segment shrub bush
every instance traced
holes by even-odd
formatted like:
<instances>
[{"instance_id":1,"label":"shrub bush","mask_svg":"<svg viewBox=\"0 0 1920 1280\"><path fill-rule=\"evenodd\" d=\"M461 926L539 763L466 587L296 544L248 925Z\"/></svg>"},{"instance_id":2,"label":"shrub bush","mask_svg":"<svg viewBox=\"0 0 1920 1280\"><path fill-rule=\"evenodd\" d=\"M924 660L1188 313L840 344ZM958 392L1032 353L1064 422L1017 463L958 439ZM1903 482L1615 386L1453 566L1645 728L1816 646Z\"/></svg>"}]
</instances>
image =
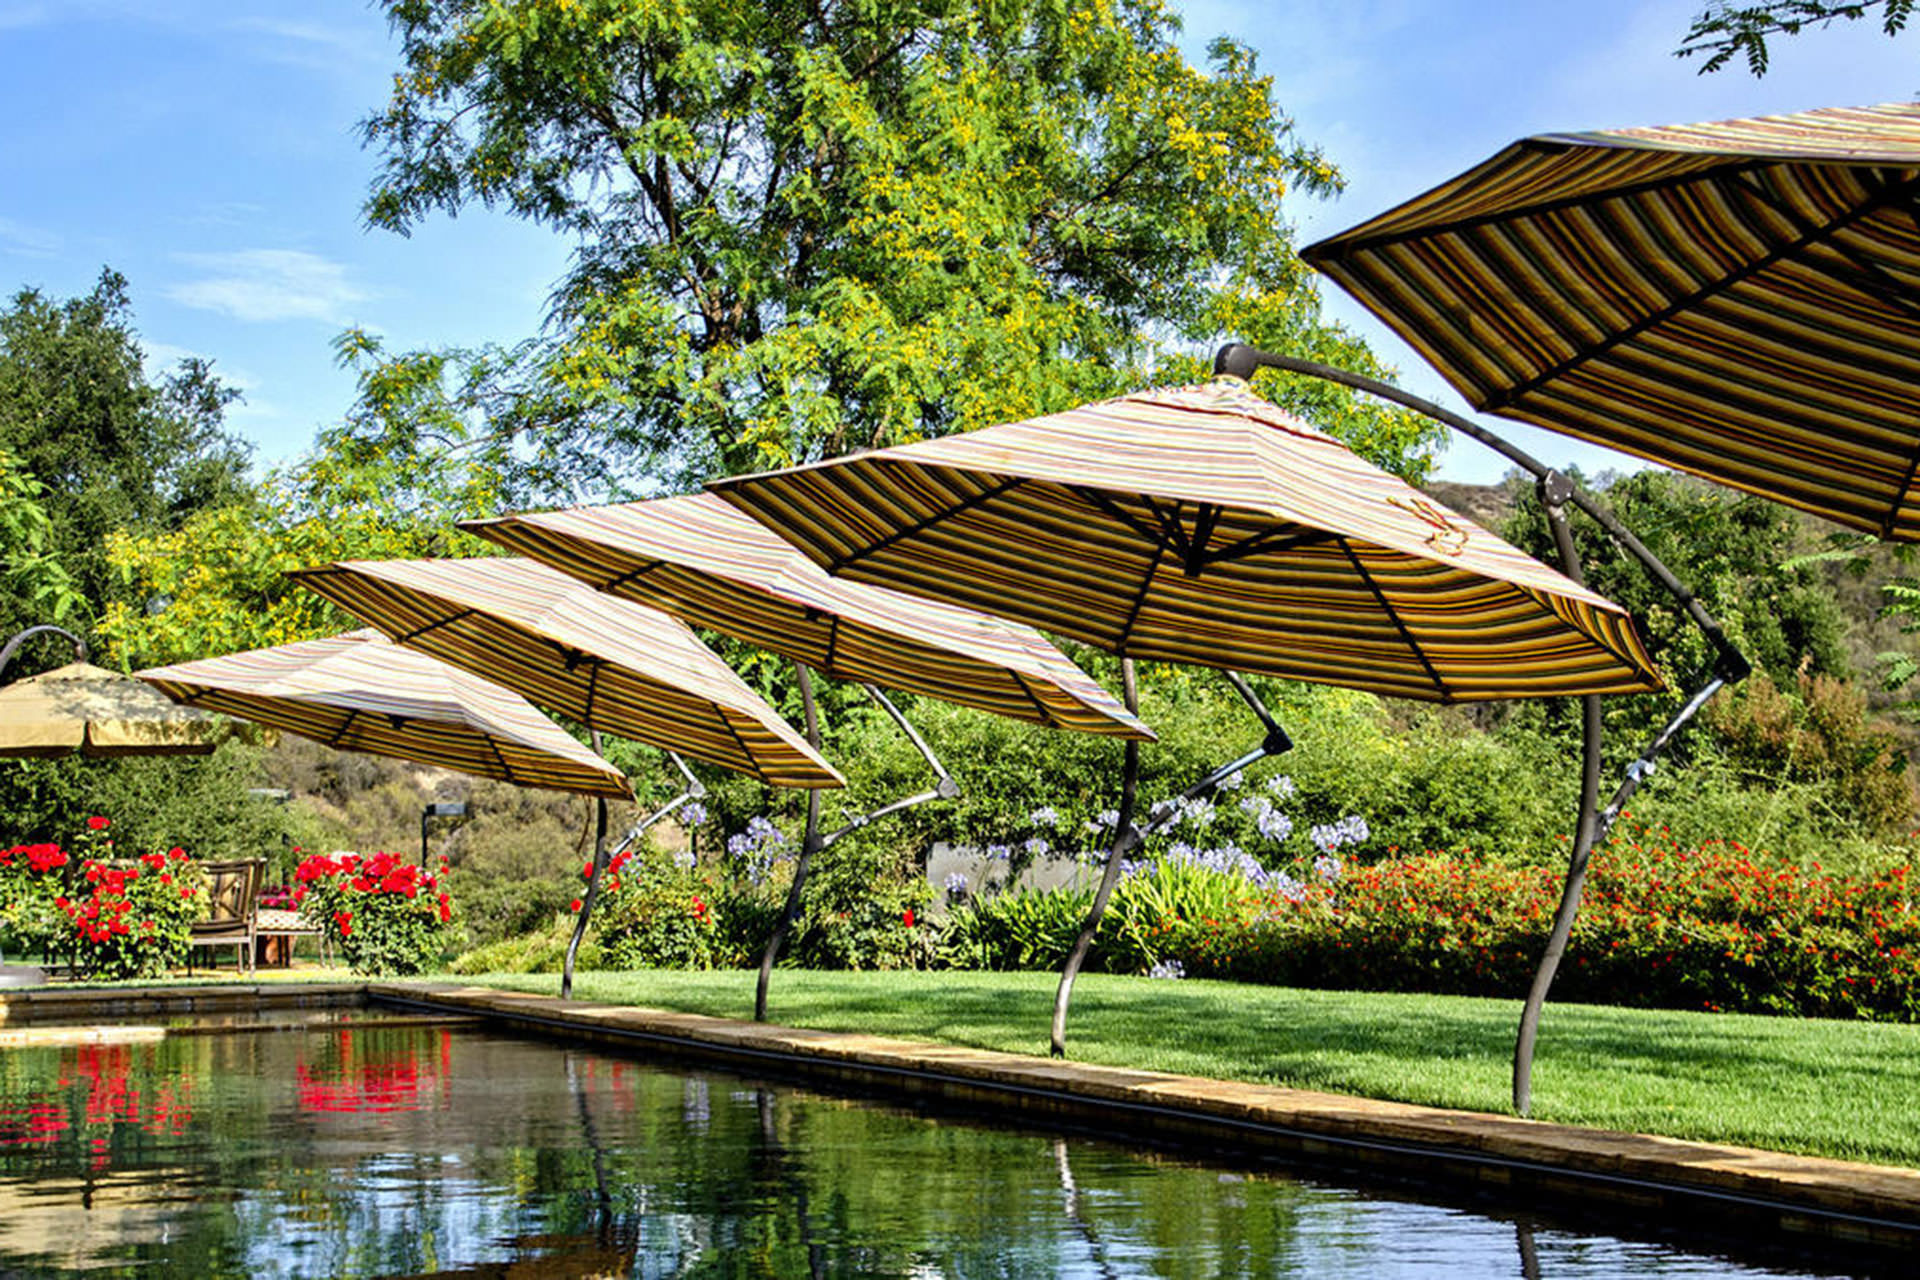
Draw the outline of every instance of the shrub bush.
<instances>
[{"instance_id":1,"label":"shrub bush","mask_svg":"<svg viewBox=\"0 0 1920 1280\"><path fill-rule=\"evenodd\" d=\"M442 862L437 876L393 853L380 852L364 857L352 853L310 856L298 866L296 892L303 915L323 931L357 974L402 976L423 972L437 965L452 938L453 901L442 883L448 868Z\"/></svg>"},{"instance_id":2,"label":"shrub bush","mask_svg":"<svg viewBox=\"0 0 1920 1280\"><path fill-rule=\"evenodd\" d=\"M698 876L690 865L667 854L644 847L615 854L608 865L592 921L605 965L621 969L668 967L704 969L715 966L718 918L711 877ZM593 867L590 861L583 868L583 876L590 877Z\"/></svg>"},{"instance_id":3,"label":"shrub bush","mask_svg":"<svg viewBox=\"0 0 1920 1280\"><path fill-rule=\"evenodd\" d=\"M66 870L72 858L56 843L16 845L0 852L0 938L10 949L45 952L69 934L68 922L57 904L65 889Z\"/></svg>"},{"instance_id":4,"label":"shrub bush","mask_svg":"<svg viewBox=\"0 0 1920 1280\"><path fill-rule=\"evenodd\" d=\"M1594 855L1586 894L1554 992L1558 999L1614 1004L1911 1021L1920 1015L1920 914L1913 910L1911 862L1868 874L1840 875L1758 855L1733 842L1683 845L1666 832L1627 828ZM1121 883L1090 963L1140 973L1175 963L1186 975L1336 989L1392 990L1516 997L1530 980L1560 895L1560 871L1429 852L1315 874L1258 879L1235 868L1181 867L1163 855ZM1002 895L960 910L947 930L949 960L1004 968L1057 965L1087 903L1084 891Z\"/></svg>"},{"instance_id":5,"label":"shrub bush","mask_svg":"<svg viewBox=\"0 0 1920 1280\"><path fill-rule=\"evenodd\" d=\"M76 962L89 977L113 980L162 977L186 958L192 925L206 909L200 868L177 846L165 854L147 853L129 863L88 859L80 865L85 897L61 897L57 902L71 925Z\"/></svg>"}]
</instances>

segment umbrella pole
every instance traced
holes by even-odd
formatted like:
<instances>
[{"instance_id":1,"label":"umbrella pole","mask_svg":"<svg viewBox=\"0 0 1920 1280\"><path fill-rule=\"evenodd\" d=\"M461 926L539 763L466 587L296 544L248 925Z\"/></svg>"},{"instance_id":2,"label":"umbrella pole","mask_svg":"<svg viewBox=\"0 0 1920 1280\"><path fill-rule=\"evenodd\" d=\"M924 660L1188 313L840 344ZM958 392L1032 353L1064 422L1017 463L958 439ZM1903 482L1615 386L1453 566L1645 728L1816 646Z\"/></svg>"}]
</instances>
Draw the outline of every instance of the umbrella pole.
<instances>
[{"instance_id":1,"label":"umbrella pole","mask_svg":"<svg viewBox=\"0 0 1920 1280\"><path fill-rule=\"evenodd\" d=\"M933 800L957 798L960 787L916 729L877 686L867 682L861 686L868 697L888 714L927 762L936 777L935 787L897 799L863 814L850 816L840 828L822 835L818 833L819 790L810 793L808 826L784 914L763 960L756 998L756 1020L764 1020L766 994L773 962L799 912L799 886L803 883L811 852L821 852L878 819ZM817 731L806 668L795 663L803 678L803 701L807 708L810 744L818 750Z\"/></svg>"},{"instance_id":2,"label":"umbrella pole","mask_svg":"<svg viewBox=\"0 0 1920 1280\"><path fill-rule=\"evenodd\" d=\"M1286 752L1294 746L1287 733L1240 672L1223 673L1267 731L1258 747L1208 772L1176 796L1153 804L1144 827L1131 823L1134 790L1137 785L1137 742L1128 741L1127 773L1123 776L1122 802L1114 840L1093 905L1069 956L1056 995L1050 1052L1057 1058L1065 1055L1065 1017L1073 983L1090 948L1125 856L1179 819L1180 803L1213 791L1225 779L1260 760ZM1137 715L1137 694L1131 661L1122 659L1122 671L1128 709Z\"/></svg>"},{"instance_id":3,"label":"umbrella pole","mask_svg":"<svg viewBox=\"0 0 1920 1280\"><path fill-rule=\"evenodd\" d=\"M615 848L607 849L608 807L605 797L596 797L596 835L594 868L567 949L563 970L561 998L570 998L576 954L586 931L588 920L597 901L601 884L612 858L632 847L647 830L688 803L705 795L707 790L677 753L669 751L668 755L686 779L687 786L678 796L631 827ZM593 730L592 740L595 751L601 752L600 732Z\"/></svg>"},{"instance_id":4,"label":"umbrella pole","mask_svg":"<svg viewBox=\"0 0 1920 1280\"><path fill-rule=\"evenodd\" d=\"M957 798L962 790L917 730L877 686L867 683L861 686L868 697L886 712L925 759L937 779L934 787L887 803L864 814L850 816L843 826L821 837L820 844L821 849L830 848L841 839L881 818L902 810L935 800Z\"/></svg>"},{"instance_id":5,"label":"umbrella pole","mask_svg":"<svg viewBox=\"0 0 1920 1280\"><path fill-rule=\"evenodd\" d=\"M757 979L754 1021L765 1021L769 986L772 969L800 912L802 890L811 856L821 844L819 832L820 789L809 789L806 827L784 908L764 951ZM809 669L802 663L790 660L799 682L808 743L818 752L820 744L818 720Z\"/></svg>"},{"instance_id":6,"label":"umbrella pole","mask_svg":"<svg viewBox=\"0 0 1920 1280\"><path fill-rule=\"evenodd\" d=\"M1091 907L1063 967L1056 993L1051 1029L1050 1050L1052 1057L1064 1057L1066 1016L1075 980L1089 951L1111 893L1118 880L1121 860L1145 838L1133 822L1139 771L1139 742L1131 737L1125 743L1121 797L1116 826L1105 867ZM1120 661L1124 701L1129 713L1138 714L1137 680L1134 663L1129 657Z\"/></svg>"},{"instance_id":7,"label":"umbrella pole","mask_svg":"<svg viewBox=\"0 0 1920 1280\"><path fill-rule=\"evenodd\" d=\"M1512 1071L1512 1101L1515 1111L1524 1117L1530 1111L1532 1062L1544 1003L1567 945L1582 896L1591 852L1599 835L1596 811L1602 763L1603 731L1600 696L1591 693L1582 697L1583 761L1579 813L1561 899L1549 937L1526 998L1516 1040ZM1576 583L1584 584L1583 566L1565 514L1565 485L1553 485L1543 477L1537 487L1553 534L1563 571Z\"/></svg>"},{"instance_id":8,"label":"umbrella pole","mask_svg":"<svg viewBox=\"0 0 1920 1280\"><path fill-rule=\"evenodd\" d=\"M596 829L593 871L566 950L560 993L562 999L571 999L576 956L599 893L609 859L606 838L608 826L608 806L606 797L596 797ZM604 756L599 730L591 730L591 743L595 752Z\"/></svg>"},{"instance_id":9,"label":"umbrella pole","mask_svg":"<svg viewBox=\"0 0 1920 1280\"><path fill-rule=\"evenodd\" d=\"M0 676L4 676L4 671L25 641L38 634L51 633L63 636L73 644L76 662L87 662L89 654L85 640L61 627L51 624L40 624L25 628L11 637L0 651Z\"/></svg>"}]
</instances>

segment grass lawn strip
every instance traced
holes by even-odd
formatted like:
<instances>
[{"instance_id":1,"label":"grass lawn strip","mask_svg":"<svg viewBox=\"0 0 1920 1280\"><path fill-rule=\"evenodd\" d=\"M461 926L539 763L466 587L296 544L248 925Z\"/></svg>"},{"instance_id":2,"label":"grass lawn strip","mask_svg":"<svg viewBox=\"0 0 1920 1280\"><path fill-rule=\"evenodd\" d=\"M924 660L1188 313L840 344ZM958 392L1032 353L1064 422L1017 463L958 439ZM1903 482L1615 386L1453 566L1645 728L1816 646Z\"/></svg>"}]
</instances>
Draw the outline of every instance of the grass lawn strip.
<instances>
[{"instance_id":1,"label":"grass lawn strip","mask_svg":"<svg viewBox=\"0 0 1920 1280\"><path fill-rule=\"evenodd\" d=\"M1540 1120L1920 1168L1920 1026L1549 1004L1535 1074L1535 1116ZM1085 974L1078 983L1069 1028L1069 1052L1079 1061L1339 1093L1440 1107L1505 1113L1518 1002L1456 997L1321 991ZM865 1033L1043 1056L1056 977L1042 973L780 971L772 988L770 1020L796 1028ZM666 971L580 973L574 990L581 999L743 1019L751 1017L751 973ZM556 995L555 975L492 974L453 981Z\"/></svg>"}]
</instances>

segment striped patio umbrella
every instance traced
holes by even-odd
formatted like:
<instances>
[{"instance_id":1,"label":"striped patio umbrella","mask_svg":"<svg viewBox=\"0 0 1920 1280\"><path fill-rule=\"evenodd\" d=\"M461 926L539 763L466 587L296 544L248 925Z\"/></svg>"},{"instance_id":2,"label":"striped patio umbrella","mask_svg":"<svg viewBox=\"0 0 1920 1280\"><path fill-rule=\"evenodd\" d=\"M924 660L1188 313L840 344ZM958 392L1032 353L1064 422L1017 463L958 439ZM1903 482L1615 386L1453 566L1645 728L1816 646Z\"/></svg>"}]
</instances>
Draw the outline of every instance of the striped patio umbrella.
<instances>
[{"instance_id":1,"label":"striped patio umbrella","mask_svg":"<svg viewBox=\"0 0 1920 1280\"><path fill-rule=\"evenodd\" d=\"M625 777L513 692L428 656L393 645L379 631L370 630L144 670L136 675L180 704L271 726L341 749L383 755L527 786L619 798L632 797Z\"/></svg>"},{"instance_id":2,"label":"striped patio umbrella","mask_svg":"<svg viewBox=\"0 0 1920 1280\"><path fill-rule=\"evenodd\" d=\"M844 786L840 775L684 625L664 613L605 595L541 565L517 558L346 562L298 571L289 576L407 645L505 685L543 707L589 726L753 776L770 785L818 788Z\"/></svg>"},{"instance_id":3,"label":"striped patio umbrella","mask_svg":"<svg viewBox=\"0 0 1920 1280\"><path fill-rule=\"evenodd\" d=\"M467 523L462 527L579 579L604 592L664 610L695 626L712 628L840 679L879 684L1046 726L1150 739L1152 732L1035 630L968 609L830 577L788 544L714 495L695 494L641 502L518 515Z\"/></svg>"},{"instance_id":4,"label":"striped patio umbrella","mask_svg":"<svg viewBox=\"0 0 1920 1280\"><path fill-rule=\"evenodd\" d=\"M714 491L791 542L829 573L1007 616L1130 657L1258 672L1437 702L1653 689L1660 683L1626 613L1358 457L1340 443L1253 395L1239 379L1217 379L1203 386L1150 391L1022 422L714 484Z\"/></svg>"},{"instance_id":5,"label":"striped patio umbrella","mask_svg":"<svg viewBox=\"0 0 1920 1280\"><path fill-rule=\"evenodd\" d=\"M1410 342L1476 407L1620 449L1894 539L1920 540L1920 378L1920 104L1903 103L1690 125L1543 136L1526 139L1429 192L1305 251L1304 255Z\"/></svg>"}]
</instances>

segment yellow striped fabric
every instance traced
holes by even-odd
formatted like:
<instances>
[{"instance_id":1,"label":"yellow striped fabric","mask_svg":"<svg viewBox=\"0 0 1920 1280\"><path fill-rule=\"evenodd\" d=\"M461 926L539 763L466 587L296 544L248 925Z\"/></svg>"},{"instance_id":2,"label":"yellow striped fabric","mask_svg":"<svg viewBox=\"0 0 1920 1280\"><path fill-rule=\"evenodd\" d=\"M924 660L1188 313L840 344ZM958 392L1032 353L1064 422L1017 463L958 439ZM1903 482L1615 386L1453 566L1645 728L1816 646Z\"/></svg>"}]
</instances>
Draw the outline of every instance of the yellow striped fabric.
<instances>
[{"instance_id":1,"label":"yellow striped fabric","mask_svg":"<svg viewBox=\"0 0 1920 1280\"><path fill-rule=\"evenodd\" d=\"M297 571L291 577L407 645L507 686L541 706L583 724L751 775L770 785L817 788L844 786L841 776L681 622L662 613L599 593L555 571L520 558L346 563Z\"/></svg>"},{"instance_id":2,"label":"yellow striped fabric","mask_svg":"<svg viewBox=\"0 0 1920 1280\"><path fill-rule=\"evenodd\" d=\"M997 613L1131 657L1251 671L1439 702L1656 688L1659 681L1626 614L1252 394L1239 379L1222 378L1200 387L1151 391L1050 416L713 485L714 491L791 542L830 573Z\"/></svg>"},{"instance_id":3,"label":"yellow striped fabric","mask_svg":"<svg viewBox=\"0 0 1920 1280\"><path fill-rule=\"evenodd\" d=\"M376 630L364 630L333 637L139 671L138 676L180 703L292 732L338 749L389 756L527 786L627 799L632 792L624 776L513 692L429 656L395 646Z\"/></svg>"},{"instance_id":4,"label":"yellow striped fabric","mask_svg":"<svg viewBox=\"0 0 1920 1280\"><path fill-rule=\"evenodd\" d=\"M1152 740L1152 732L1035 630L975 611L830 577L780 539L712 494L694 494L633 503L524 514L466 523L462 527L616 596L664 610L695 626L711 628L842 679L866 681L1052 727Z\"/></svg>"},{"instance_id":5,"label":"yellow striped fabric","mask_svg":"<svg viewBox=\"0 0 1920 1280\"><path fill-rule=\"evenodd\" d=\"M1429 193L1306 250L1305 255L1409 341L1478 408L1602 443L1890 538L1920 540L1920 498L1914 487L1920 440L1920 104L1898 104L1679 126L1528 138Z\"/></svg>"}]
</instances>

